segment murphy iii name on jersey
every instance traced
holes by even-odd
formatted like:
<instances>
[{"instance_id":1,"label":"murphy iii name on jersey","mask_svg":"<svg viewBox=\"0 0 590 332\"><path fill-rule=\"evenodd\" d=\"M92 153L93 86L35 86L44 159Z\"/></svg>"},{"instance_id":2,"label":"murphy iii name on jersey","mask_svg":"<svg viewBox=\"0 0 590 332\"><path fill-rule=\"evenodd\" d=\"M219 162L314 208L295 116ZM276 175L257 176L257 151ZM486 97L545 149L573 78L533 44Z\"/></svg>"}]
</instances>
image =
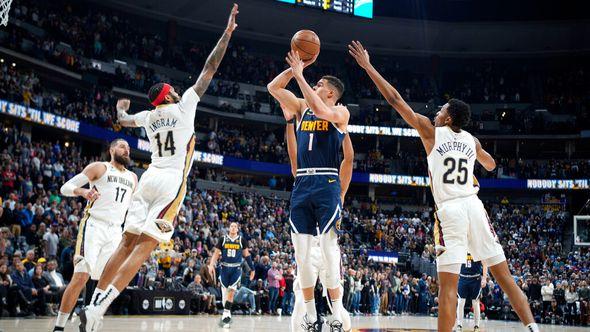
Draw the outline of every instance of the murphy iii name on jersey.
<instances>
[{"instance_id":1,"label":"murphy iii name on jersey","mask_svg":"<svg viewBox=\"0 0 590 332\"><path fill-rule=\"evenodd\" d=\"M442 144L437 148L436 147L436 152L437 152L442 156L446 153L452 151L457 151L466 154L468 158L474 158L475 156L475 152L466 144L462 142L458 142L454 141L453 142L449 141Z\"/></svg>"},{"instance_id":2,"label":"murphy iii name on jersey","mask_svg":"<svg viewBox=\"0 0 590 332\"><path fill-rule=\"evenodd\" d=\"M168 127L175 128L178 121L179 120L172 118L163 118L161 119L155 120L154 122L149 125L150 129L154 132L159 129L163 127Z\"/></svg>"}]
</instances>

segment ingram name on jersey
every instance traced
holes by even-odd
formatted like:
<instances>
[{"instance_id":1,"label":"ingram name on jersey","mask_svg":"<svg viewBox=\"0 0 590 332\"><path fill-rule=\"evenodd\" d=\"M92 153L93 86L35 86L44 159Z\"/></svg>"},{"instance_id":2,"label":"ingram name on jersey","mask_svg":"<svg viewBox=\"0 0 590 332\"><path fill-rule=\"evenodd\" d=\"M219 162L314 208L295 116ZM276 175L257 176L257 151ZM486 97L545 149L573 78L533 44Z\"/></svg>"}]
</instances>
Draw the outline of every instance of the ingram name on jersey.
<instances>
[{"instance_id":1,"label":"ingram name on jersey","mask_svg":"<svg viewBox=\"0 0 590 332\"><path fill-rule=\"evenodd\" d=\"M319 118L308 108L302 114L300 122L297 127L297 169L314 168L328 168L339 169L340 165L340 160L339 155L344 134L333 124L328 121Z\"/></svg>"},{"instance_id":2,"label":"ingram name on jersey","mask_svg":"<svg viewBox=\"0 0 590 332\"><path fill-rule=\"evenodd\" d=\"M464 130L458 133L454 132L449 126L435 128L435 143L433 148L427 158L432 191L434 199L437 205L449 200L477 194L479 188L476 184L473 174L476 158L476 146L474 137L471 134Z\"/></svg>"},{"instance_id":3,"label":"ingram name on jersey","mask_svg":"<svg viewBox=\"0 0 590 332\"><path fill-rule=\"evenodd\" d=\"M222 240L218 243L217 248L221 250L221 264L228 266L240 266L243 260L243 256L242 251L247 248L246 240L244 240L242 236L238 235L234 240L227 235L225 235Z\"/></svg>"},{"instance_id":4,"label":"ingram name on jersey","mask_svg":"<svg viewBox=\"0 0 590 332\"><path fill-rule=\"evenodd\" d=\"M184 92L181 99L178 103L161 105L150 111L144 111L134 115L135 119L135 123L145 129L150 143L151 159L151 166L159 168L173 168L186 171L186 160L187 154L191 153L194 148L195 141L194 132L194 124L196 109L198 103L200 99L192 87L191 87Z\"/></svg>"},{"instance_id":5,"label":"ingram name on jersey","mask_svg":"<svg viewBox=\"0 0 590 332\"><path fill-rule=\"evenodd\" d=\"M136 186L134 174L128 170L121 171L108 162L104 162L106 169L105 173L98 179L90 182L90 188L95 188L101 196L93 202L87 202L87 213L93 218L121 225L123 222L131 201L132 196Z\"/></svg>"}]
</instances>

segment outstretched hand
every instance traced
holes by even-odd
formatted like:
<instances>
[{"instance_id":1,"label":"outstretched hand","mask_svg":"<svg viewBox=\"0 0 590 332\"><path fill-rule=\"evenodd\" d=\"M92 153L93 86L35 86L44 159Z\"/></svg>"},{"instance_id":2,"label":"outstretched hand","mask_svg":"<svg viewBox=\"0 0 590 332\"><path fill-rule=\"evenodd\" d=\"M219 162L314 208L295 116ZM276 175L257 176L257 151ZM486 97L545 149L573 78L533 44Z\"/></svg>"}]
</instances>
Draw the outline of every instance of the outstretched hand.
<instances>
[{"instance_id":1,"label":"outstretched hand","mask_svg":"<svg viewBox=\"0 0 590 332\"><path fill-rule=\"evenodd\" d=\"M363 69L367 69L371 64L370 63L370 57L368 52L359 41L353 41L348 45L349 51L349 53Z\"/></svg>"},{"instance_id":2,"label":"outstretched hand","mask_svg":"<svg viewBox=\"0 0 590 332\"><path fill-rule=\"evenodd\" d=\"M238 25L236 23L236 17L239 12L238 9L238 4L234 3L229 17L226 29L227 32L231 33L236 29Z\"/></svg>"},{"instance_id":3,"label":"outstretched hand","mask_svg":"<svg viewBox=\"0 0 590 332\"><path fill-rule=\"evenodd\" d=\"M303 74L304 63L301 59L297 51L292 50L287 54L286 61L290 66L292 70L293 75L296 77L301 77Z\"/></svg>"}]
</instances>

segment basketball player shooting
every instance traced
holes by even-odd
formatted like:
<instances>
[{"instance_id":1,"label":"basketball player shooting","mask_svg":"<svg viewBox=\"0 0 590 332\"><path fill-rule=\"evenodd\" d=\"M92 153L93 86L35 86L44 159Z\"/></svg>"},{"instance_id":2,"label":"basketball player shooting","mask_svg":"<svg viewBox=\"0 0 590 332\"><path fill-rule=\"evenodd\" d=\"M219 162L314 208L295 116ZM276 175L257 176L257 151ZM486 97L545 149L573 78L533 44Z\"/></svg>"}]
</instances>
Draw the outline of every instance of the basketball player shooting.
<instances>
[{"instance_id":1,"label":"basketball player shooting","mask_svg":"<svg viewBox=\"0 0 590 332\"><path fill-rule=\"evenodd\" d=\"M168 83L159 83L151 87L148 93L148 98L155 109L131 115L127 114L130 104L130 100L124 99L117 101L119 123L125 127L143 127L148 135L151 151L151 163L139 182L137 191L133 198L125 223L124 237L115 255L120 251L130 252L123 262L109 261L100 279L97 287L101 293L91 305L80 313L80 331L98 331L102 318L110 305L136 274L141 265L160 242L167 242L172 238L174 228L173 224L187 190L187 177L192 165L196 139L194 133L194 123L197 104L207 89L222 60L233 32L237 28L236 19L239 7L234 3L225 31L207 59L203 69L194 85L185 91L181 98Z\"/></svg>"},{"instance_id":2,"label":"basketball player shooting","mask_svg":"<svg viewBox=\"0 0 590 332\"><path fill-rule=\"evenodd\" d=\"M387 82L371 64L369 54L359 41L353 41L349 48L349 52L367 73L387 101L409 125L417 130L426 151L432 191L436 205L434 234L437 253L437 268L440 281L438 331L452 331L456 316L458 282L461 266L466 260L468 250L472 255L474 260L480 261L488 267L502 289L508 296L511 304L521 320L530 331L538 331L526 297L513 280L502 248L489 220L486 210L477 195L479 189L473 175L476 160L489 172L497 166L492 156L481 147L480 141L463 129L470 120L470 110L468 104L456 99L452 99L442 107L434 119L434 124L425 116L415 113L392 85Z\"/></svg>"},{"instance_id":3,"label":"basketball player shooting","mask_svg":"<svg viewBox=\"0 0 590 332\"><path fill-rule=\"evenodd\" d=\"M338 171L339 165L339 153L350 115L345 106L335 105L344 92L344 86L340 80L332 76L323 76L312 89L303 76L303 69L315 61L316 56L304 63L297 52L291 50L286 59L291 68L282 72L267 86L270 93L280 104L289 119L295 116L297 121L297 167L295 184L292 192L290 222L298 275L305 299L307 331L319 331L322 324L315 309L314 288L317 277L309 267L310 251L314 237L318 235L323 258L327 268L327 279L324 285L327 289L332 300L333 314L335 321L342 322L343 306L339 284L340 280L340 253L337 235L333 228L340 218L341 205L340 198L341 191ZM285 88L292 78L295 78L304 97L300 99Z\"/></svg>"},{"instance_id":4,"label":"basketball player shooting","mask_svg":"<svg viewBox=\"0 0 590 332\"><path fill-rule=\"evenodd\" d=\"M341 183L341 202L345 202L345 196L347 192L351 181L353 169L354 150L349 134L347 134L342 143L343 155L343 159L341 163L339 175ZM306 311L303 296L298 276L294 282L295 301L291 320L291 332L304 332L305 324L305 317ZM285 112L283 113L287 122L285 131L289 158L293 177L296 177L297 163L297 145L295 129L295 116L289 119L289 115ZM319 242L316 237L312 242L312 246L310 250L310 266L316 279L323 283L327 282L325 265L322 258L322 253L319 246ZM351 325L350 314L343 308L341 326L339 326L340 322L330 321L327 322L332 331L341 328L347 331L351 330Z\"/></svg>"}]
</instances>

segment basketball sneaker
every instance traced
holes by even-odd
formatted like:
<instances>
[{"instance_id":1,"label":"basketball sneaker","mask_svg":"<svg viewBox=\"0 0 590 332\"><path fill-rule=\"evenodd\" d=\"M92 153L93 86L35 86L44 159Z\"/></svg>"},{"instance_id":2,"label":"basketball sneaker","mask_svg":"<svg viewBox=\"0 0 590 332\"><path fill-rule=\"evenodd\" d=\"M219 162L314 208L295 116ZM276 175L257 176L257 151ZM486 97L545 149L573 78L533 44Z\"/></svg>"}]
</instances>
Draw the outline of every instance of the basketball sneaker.
<instances>
[{"instance_id":1,"label":"basketball sneaker","mask_svg":"<svg viewBox=\"0 0 590 332\"><path fill-rule=\"evenodd\" d=\"M98 308L89 307L85 307L80 311L79 316L80 317L79 332L97 332L102 326L102 317L97 313Z\"/></svg>"},{"instance_id":2,"label":"basketball sneaker","mask_svg":"<svg viewBox=\"0 0 590 332\"><path fill-rule=\"evenodd\" d=\"M232 320L231 317L228 316L221 319L219 325L222 328L229 328L231 325Z\"/></svg>"},{"instance_id":3,"label":"basketball sneaker","mask_svg":"<svg viewBox=\"0 0 590 332\"><path fill-rule=\"evenodd\" d=\"M457 332L462 332L463 330L462 329L462 325L457 325L456 329L454 330Z\"/></svg>"},{"instance_id":4,"label":"basketball sneaker","mask_svg":"<svg viewBox=\"0 0 590 332\"><path fill-rule=\"evenodd\" d=\"M479 332L480 331L479 326L475 325L474 328L474 332Z\"/></svg>"},{"instance_id":5,"label":"basketball sneaker","mask_svg":"<svg viewBox=\"0 0 590 332\"><path fill-rule=\"evenodd\" d=\"M302 325L301 326L305 332L321 332L323 323L322 319L319 316L317 320L318 321L312 322L309 321L309 316L308 318L307 313L304 317L304 321Z\"/></svg>"}]
</instances>

